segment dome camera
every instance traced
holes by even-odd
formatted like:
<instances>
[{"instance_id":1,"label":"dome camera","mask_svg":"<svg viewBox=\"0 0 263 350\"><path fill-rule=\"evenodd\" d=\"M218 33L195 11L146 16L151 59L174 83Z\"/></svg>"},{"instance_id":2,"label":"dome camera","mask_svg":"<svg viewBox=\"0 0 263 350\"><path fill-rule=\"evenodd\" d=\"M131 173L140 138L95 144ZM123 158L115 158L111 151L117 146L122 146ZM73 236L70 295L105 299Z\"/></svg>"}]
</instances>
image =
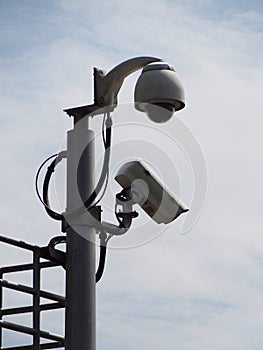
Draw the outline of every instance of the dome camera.
<instances>
[{"instance_id":1,"label":"dome camera","mask_svg":"<svg viewBox=\"0 0 263 350\"><path fill-rule=\"evenodd\" d=\"M184 91L180 79L172 66L164 62L155 62L145 66L136 84L134 96L135 108L141 112L145 112L149 119L158 123L163 123L168 121L172 117L173 113L182 109L185 107L185 102Z\"/></svg>"}]
</instances>

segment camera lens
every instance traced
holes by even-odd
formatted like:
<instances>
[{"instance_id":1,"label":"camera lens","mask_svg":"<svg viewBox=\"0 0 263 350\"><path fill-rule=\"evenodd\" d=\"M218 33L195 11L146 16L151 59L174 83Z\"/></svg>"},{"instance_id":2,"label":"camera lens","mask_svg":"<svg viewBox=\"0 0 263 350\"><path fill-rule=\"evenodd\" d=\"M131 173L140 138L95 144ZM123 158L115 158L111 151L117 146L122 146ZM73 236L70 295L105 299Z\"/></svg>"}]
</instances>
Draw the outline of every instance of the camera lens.
<instances>
[{"instance_id":1,"label":"camera lens","mask_svg":"<svg viewBox=\"0 0 263 350\"><path fill-rule=\"evenodd\" d=\"M155 122L160 123L164 123L168 121L172 116L174 112L174 106L168 103L156 103L154 104L147 104L145 107L145 111L148 118Z\"/></svg>"}]
</instances>

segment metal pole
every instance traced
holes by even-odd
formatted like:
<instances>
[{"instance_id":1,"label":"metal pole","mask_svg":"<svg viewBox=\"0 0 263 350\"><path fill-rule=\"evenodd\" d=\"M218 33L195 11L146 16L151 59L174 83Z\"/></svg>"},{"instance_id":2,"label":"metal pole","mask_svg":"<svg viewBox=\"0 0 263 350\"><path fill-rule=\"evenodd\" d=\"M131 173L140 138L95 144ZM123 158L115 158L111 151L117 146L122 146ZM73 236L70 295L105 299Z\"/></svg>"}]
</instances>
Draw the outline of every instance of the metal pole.
<instances>
[{"instance_id":1,"label":"metal pole","mask_svg":"<svg viewBox=\"0 0 263 350\"><path fill-rule=\"evenodd\" d=\"M87 219L84 214L79 216L73 220L69 220L67 229L66 276L66 319L65 350L96 350L96 308L95 285L95 246L94 242L95 234L95 229L90 227L84 227ZM88 117L74 125L74 129L68 132L67 167L67 212L69 213L80 206L82 202L80 198L88 198L93 189L94 155L94 133L88 127ZM81 169L77 180L77 173L80 157L81 159ZM77 181L79 182L79 188L78 190Z\"/></svg>"}]
</instances>

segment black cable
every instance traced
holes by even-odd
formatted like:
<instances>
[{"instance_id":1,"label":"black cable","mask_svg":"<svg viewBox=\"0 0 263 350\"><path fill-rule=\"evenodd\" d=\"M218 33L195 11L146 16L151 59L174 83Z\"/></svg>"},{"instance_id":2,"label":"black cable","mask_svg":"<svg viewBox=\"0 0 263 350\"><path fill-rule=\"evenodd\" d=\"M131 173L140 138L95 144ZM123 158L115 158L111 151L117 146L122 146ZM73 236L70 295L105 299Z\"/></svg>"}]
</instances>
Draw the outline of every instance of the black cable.
<instances>
[{"instance_id":1,"label":"black cable","mask_svg":"<svg viewBox=\"0 0 263 350\"><path fill-rule=\"evenodd\" d=\"M109 178L109 173L107 172L105 183L103 191L101 195L96 201L89 209L93 208L94 207L101 201L104 196L106 192L107 187Z\"/></svg>"},{"instance_id":2,"label":"black cable","mask_svg":"<svg viewBox=\"0 0 263 350\"><path fill-rule=\"evenodd\" d=\"M54 211L50 208L48 193L49 184L52 174L54 171L57 164L64 158L66 158L66 151L64 151L57 154L53 155L49 157L42 163L37 172L35 182L35 186L37 195L42 204L44 205L45 209L49 216L56 220L63 220L63 216L61 214ZM38 181L40 173L43 167L50 159L55 158L47 169L46 174L44 180L42 192L43 193L42 198L39 192L38 185Z\"/></svg>"},{"instance_id":3,"label":"black cable","mask_svg":"<svg viewBox=\"0 0 263 350\"><path fill-rule=\"evenodd\" d=\"M57 157L50 165L47 170L44 180L43 185L43 201L45 204L45 209L49 216L54 219L60 221L64 220L63 219L63 215L58 213L54 211L50 208L48 193L48 190L51 177L54 171L56 166L62 159L62 158Z\"/></svg>"},{"instance_id":4,"label":"black cable","mask_svg":"<svg viewBox=\"0 0 263 350\"><path fill-rule=\"evenodd\" d=\"M100 255L98 268L96 274L96 284L100 280L102 276L104 271L106 258L107 242L107 235L105 232L101 232L99 236L100 240Z\"/></svg>"},{"instance_id":5,"label":"black cable","mask_svg":"<svg viewBox=\"0 0 263 350\"><path fill-rule=\"evenodd\" d=\"M62 236L62 235L60 236L56 236L51 239L48 245L50 247L54 248L57 244L66 243L66 236Z\"/></svg>"},{"instance_id":6,"label":"black cable","mask_svg":"<svg viewBox=\"0 0 263 350\"><path fill-rule=\"evenodd\" d=\"M56 220L63 221L63 215L54 211L50 208L49 201L48 190L51 177L54 171L56 166L65 156L60 154L64 153L62 152L58 154L53 155L44 161L41 165L37 173L36 178L36 190L38 197L44 206L46 211L50 217ZM103 131L102 135L105 151L103 165L101 174L100 178L96 187L88 199L84 201L84 206L85 210L90 208L92 203L96 198L98 194L101 190L106 178L106 184L103 192L100 198L93 206L95 206L101 199L105 193L108 180L109 161L110 157L111 133L112 121L109 115L106 121L106 139ZM41 198L38 188L38 180L40 172L45 164L53 157L57 158L52 162L48 168L44 179L43 188L43 198ZM67 219L73 216L83 213L83 207L81 207L68 214L67 215ZM105 123L106 113L103 120L103 126ZM81 155L80 162L81 164L82 157ZM78 186L79 189L79 183Z\"/></svg>"},{"instance_id":7,"label":"black cable","mask_svg":"<svg viewBox=\"0 0 263 350\"><path fill-rule=\"evenodd\" d=\"M96 187L89 197L84 203L84 209L83 206L66 215L66 220L67 220L90 209L97 204L104 194L106 190L106 185L103 192L99 200L92 206L92 204L101 190L105 180L107 185L109 170L110 149L111 143L111 136L112 120L109 114L105 123L106 125L106 136L104 141L105 151L103 165L100 177ZM64 216L52 210L49 205L49 201L48 192L50 180L53 173L57 164L65 157L66 152L61 152L51 164L48 168L45 177L43 185L43 200L39 194L37 186L36 186L38 195L41 201L44 205L47 212L49 216L56 220L64 221ZM119 226L115 228L128 229L131 225L133 218L137 216L137 213L129 211L130 209L128 204L128 211L127 208L127 204L125 204L126 210L120 213L115 213L119 222ZM38 172L36 181L38 179L39 173L45 163L50 159L57 155L55 155L48 158L41 166ZM105 259L106 252L104 248L102 248L102 262L103 260L103 255ZM113 232L110 225L108 226L109 232ZM127 194L123 198L124 201L128 199ZM107 233L107 225L105 225L106 231Z\"/></svg>"},{"instance_id":8,"label":"black cable","mask_svg":"<svg viewBox=\"0 0 263 350\"><path fill-rule=\"evenodd\" d=\"M102 134L102 137L104 145L105 146L106 146L106 142L104 130L105 126L105 122L107 114L108 113L104 113L102 127L102 132L101 130Z\"/></svg>"},{"instance_id":9,"label":"black cable","mask_svg":"<svg viewBox=\"0 0 263 350\"><path fill-rule=\"evenodd\" d=\"M106 236L108 235L104 232L101 232L99 236L100 240L100 256L99 265L96 274L96 284L100 280L103 274L105 266L106 258L106 256L107 244L110 238L114 236L110 234L110 235Z\"/></svg>"},{"instance_id":10,"label":"black cable","mask_svg":"<svg viewBox=\"0 0 263 350\"><path fill-rule=\"evenodd\" d=\"M105 151L103 165L100 177L97 185L95 189L90 196L84 203L85 208L88 210L93 201L94 201L101 190L107 176L109 168L110 152L111 141L112 121L110 117L106 120L106 137L104 145L105 147ZM80 186L78 182L78 190ZM81 160L82 156L80 159L81 164ZM84 151L83 154L85 153Z\"/></svg>"},{"instance_id":11,"label":"black cable","mask_svg":"<svg viewBox=\"0 0 263 350\"><path fill-rule=\"evenodd\" d=\"M38 169L37 174L36 172L35 183L35 187L36 193L39 199L44 206L45 206L45 204L40 194L38 187L38 182L40 173L45 164L51 159L57 156L59 154L55 154L49 157L45 160L42 163Z\"/></svg>"}]
</instances>

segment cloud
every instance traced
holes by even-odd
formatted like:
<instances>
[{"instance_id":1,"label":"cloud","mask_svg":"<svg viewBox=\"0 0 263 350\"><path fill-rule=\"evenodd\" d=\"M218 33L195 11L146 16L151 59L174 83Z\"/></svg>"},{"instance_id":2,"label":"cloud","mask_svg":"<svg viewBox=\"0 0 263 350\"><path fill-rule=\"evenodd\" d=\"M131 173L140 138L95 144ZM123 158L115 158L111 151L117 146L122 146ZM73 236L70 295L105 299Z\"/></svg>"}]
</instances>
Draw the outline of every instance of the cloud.
<instances>
[{"instance_id":1,"label":"cloud","mask_svg":"<svg viewBox=\"0 0 263 350\"><path fill-rule=\"evenodd\" d=\"M176 66L186 88L187 108L177 115L186 122L201 144L206 156L209 178L209 193L205 211L189 235L179 236L179 221L170 226L158 239L140 248L127 250L110 250L105 275L98 287L98 303L99 349L105 347L112 349L117 347L152 349L177 347L183 350L202 348L238 350L250 348L258 349L262 341L261 329L262 317L257 307L262 303L262 245L261 241L262 213L261 185L262 167L260 160L262 120L261 116L262 54L262 5L257 2L244 2L237 8L234 2L196 1L153 1L149 7L138 1L128 2L114 1L110 3L70 0L41 3L37 9L29 2L1 4L1 82L1 130L1 233L43 245L61 230L59 225L47 218L34 193L34 176L37 168L44 158L60 149L72 121L62 112L63 108L92 102L92 66L108 70L120 62L132 56L145 55L161 56ZM120 95L120 102L131 102L137 73L126 80ZM19 261L19 254L11 257L6 247L2 249L1 264L10 263L13 257ZM46 289L55 284L53 276L46 279ZM174 174L167 174L168 182L172 180ZM118 142L117 129L113 141ZM173 149L175 159L180 154Z\"/></svg>"}]
</instances>

